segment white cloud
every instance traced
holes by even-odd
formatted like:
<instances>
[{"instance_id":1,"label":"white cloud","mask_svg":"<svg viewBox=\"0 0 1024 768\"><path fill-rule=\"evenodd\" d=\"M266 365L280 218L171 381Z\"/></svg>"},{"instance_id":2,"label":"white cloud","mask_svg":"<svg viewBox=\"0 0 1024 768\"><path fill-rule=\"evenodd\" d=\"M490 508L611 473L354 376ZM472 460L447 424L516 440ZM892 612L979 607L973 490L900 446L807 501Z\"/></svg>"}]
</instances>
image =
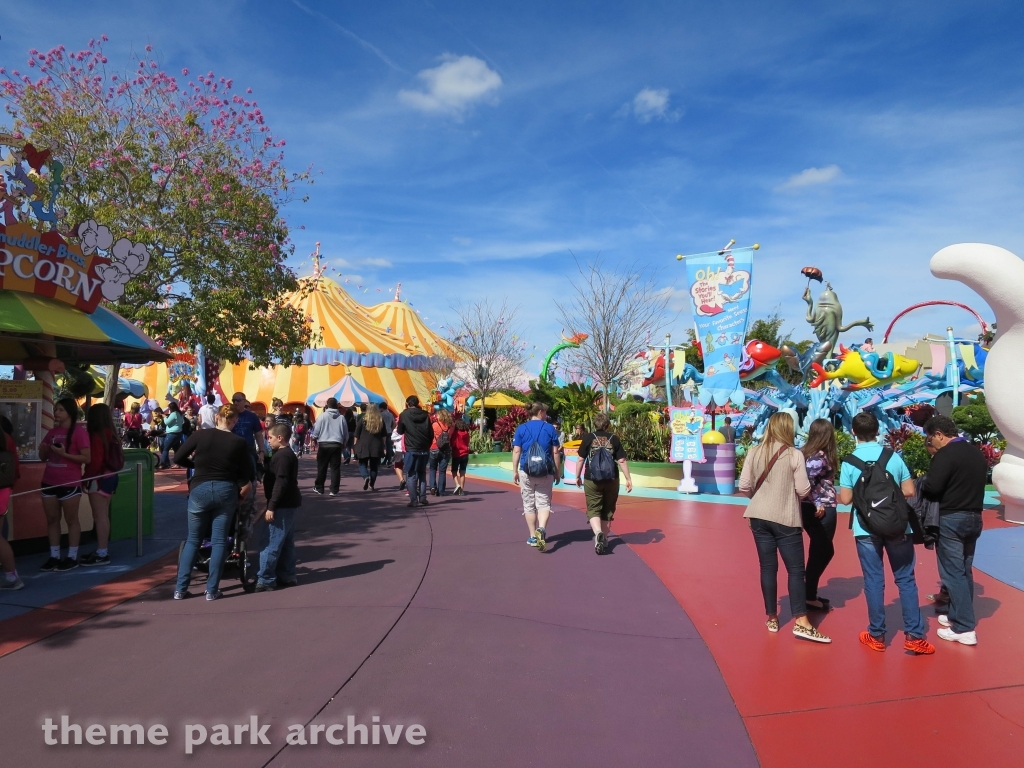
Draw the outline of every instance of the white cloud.
<instances>
[{"instance_id":1,"label":"white cloud","mask_svg":"<svg viewBox=\"0 0 1024 768\"><path fill-rule=\"evenodd\" d=\"M634 114L638 122L646 124L656 119L672 122L679 119L681 113L677 110L669 111L670 93L668 89L654 89L645 87L633 98L632 102L628 102L621 108L617 114L622 115Z\"/></svg>"},{"instance_id":2,"label":"white cloud","mask_svg":"<svg viewBox=\"0 0 1024 768\"><path fill-rule=\"evenodd\" d=\"M776 189L778 190L788 190L829 183L840 177L842 172L838 165L833 164L820 168L808 168L792 176L785 182Z\"/></svg>"},{"instance_id":3,"label":"white cloud","mask_svg":"<svg viewBox=\"0 0 1024 768\"><path fill-rule=\"evenodd\" d=\"M365 258L357 260L357 263L363 265L389 268L393 266L392 262L386 259L380 258Z\"/></svg>"},{"instance_id":4,"label":"white cloud","mask_svg":"<svg viewBox=\"0 0 1024 768\"><path fill-rule=\"evenodd\" d=\"M473 244L473 238L456 236L452 238L455 243L462 246L467 247Z\"/></svg>"},{"instance_id":5,"label":"white cloud","mask_svg":"<svg viewBox=\"0 0 1024 768\"><path fill-rule=\"evenodd\" d=\"M478 102L484 101L492 103L496 102L496 92L502 87L502 80L499 74L493 70L481 59L471 56L456 56L445 53L439 66L422 70L417 75L423 86L422 90L400 90L398 96L400 101L411 107L425 112L446 113L461 117L468 108Z\"/></svg>"}]
</instances>

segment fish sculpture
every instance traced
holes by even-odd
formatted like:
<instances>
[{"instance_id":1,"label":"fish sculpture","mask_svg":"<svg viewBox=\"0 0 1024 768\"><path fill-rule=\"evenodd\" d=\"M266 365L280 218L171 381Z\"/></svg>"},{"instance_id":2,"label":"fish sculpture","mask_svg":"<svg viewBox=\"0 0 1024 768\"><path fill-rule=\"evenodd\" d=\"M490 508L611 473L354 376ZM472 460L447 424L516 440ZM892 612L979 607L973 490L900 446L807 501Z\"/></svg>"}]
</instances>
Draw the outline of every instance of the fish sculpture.
<instances>
[{"instance_id":1,"label":"fish sculpture","mask_svg":"<svg viewBox=\"0 0 1024 768\"><path fill-rule=\"evenodd\" d=\"M869 364L858 350L840 346L840 364L835 370L829 371L825 369L818 363L812 363L812 369L818 375L808 386L815 388L827 381L837 379L844 379L851 383L846 389L857 391L881 385L892 384L916 373L920 366L920 362L892 353L891 365L886 365L888 375Z\"/></svg>"},{"instance_id":2,"label":"fish sculpture","mask_svg":"<svg viewBox=\"0 0 1024 768\"><path fill-rule=\"evenodd\" d=\"M739 370L741 381L749 381L757 378L773 367L783 354L780 350L764 342L755 339L749 341L744 348Z\"/></svg>"}]
</instances>

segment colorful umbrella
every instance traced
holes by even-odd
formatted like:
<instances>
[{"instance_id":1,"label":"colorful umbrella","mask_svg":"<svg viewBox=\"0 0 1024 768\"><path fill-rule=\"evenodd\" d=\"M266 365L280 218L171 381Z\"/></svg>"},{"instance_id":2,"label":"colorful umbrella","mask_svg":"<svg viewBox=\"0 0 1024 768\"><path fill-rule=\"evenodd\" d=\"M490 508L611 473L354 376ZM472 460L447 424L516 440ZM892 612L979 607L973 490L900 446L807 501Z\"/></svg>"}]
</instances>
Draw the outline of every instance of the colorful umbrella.
<instances>
[{"instance_id":1,"label":"colorful umbrella","mask_svg":"<svg viewBox=\"0 0 1024 768\"><path fill-rule=\"evenodd\" d=\"M327 400L334 397L343 407L350 407L357 403L378 403L385 402L385 398L365 388L350 375L346 375L334 385L322 391L309 396L306 401L307 405L314 405L321 408L325 407Z\"/></svg>"},{"instance_id":2,"label":"colorful umbrella","mask_svg":"<svg viewBox=\"0 0 1024 768\"><path fill-rule=\"evenodd\" d=\"M115 362L145 362L168 359L170 355L159 345L133 325L116 314L99 306L93 314L87 314L64 303L26 293L0 290L0 364L20 364L27 358L39 355L38 343L56 345L56 357L68 364L107 364Z\"/></svg>"}]
</instances>

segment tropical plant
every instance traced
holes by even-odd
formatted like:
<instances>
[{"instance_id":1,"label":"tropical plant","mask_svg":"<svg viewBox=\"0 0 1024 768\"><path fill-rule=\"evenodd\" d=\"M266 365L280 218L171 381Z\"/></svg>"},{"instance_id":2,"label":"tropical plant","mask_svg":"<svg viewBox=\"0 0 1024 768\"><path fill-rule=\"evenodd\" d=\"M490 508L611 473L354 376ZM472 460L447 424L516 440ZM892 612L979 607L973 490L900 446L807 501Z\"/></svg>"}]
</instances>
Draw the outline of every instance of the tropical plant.
<instances>
[{"instance_id":1,"label":"tropical plant","mask_svg":"<svg viewBox=\"0 0 1024 768\"><path fill-rule=\"evenodd\" d=\"M592 418L600 412L600 404L603 398L602 393L585 384L571 383L554 392L554 397L558 412L566 425L584 424L588 430L592 428Z\"/></svg>"},{"instance_id":2,"label":"tropical plant","mask_svg":"<svg viewBox=\"0 0 1024 768\"><path fill-rule=\"evenodd\" d=\"M519 407L513 407L508 409L507 413L496 420L491 434L494 441L501 442L503 450L507 451L511 449L511 443L518 426L526 422L529 418L529 413L525 408Z\"/></svg>"},{"instance_id":3,"label":"tropical plant","mask_svg":"<svg viewBox=\"0 0 1024 768\"><path fill-rule=\"evenodd\" d=\"M990 443L984 443L979 447L987 462L990 470L1001 460L1003 450Z\"/></svg>"},{"instance_id":4,"label":"tropical plant","mask_svg":"<svg viewBox=\"0 0 1024 768\"><path fill-rule=\"evenodd\" d=\"M473 430L470 435L470 449L472 453L480 454L483 453L491 453L493 450L493 441L489 433L483 433Z\"/></svg>"},{"instance_id":5,"label":"tropical plant","mask_svg":"<svg viewBox=\"0 0 1024 768\"><path fill-rule=\"evenodd\" d=\"M617 420L615 431L621 441L627 460L645 462L664 462L668 460L670 436L669 430L662 428L646 413L634 413Z\"/></svg>"},{"instance_id":6,"label":"tropical plant","mask_svg":"<svg viewBox=\"0 0 1024 768\"><path fill-rule=\"evenodd\" d=\"M271 133L254 98L232 91L232 81L212 74L192 76L183 68L181 81L159 68L148 45L133 71L114 70L103 51L104 36L76 54L60 46L44 53L31 49L28 62L39 78L0 69L0 92L13 122L3 130L50 152L63 163L63 190L56 199L56 231L69 233L80 223L92 220L149 249L149 265L139 278L129 281L111 308L168 346L205 347L208 357L239 362L247 357L255 365L296 363L315 335L301 312L287 303L284 294L297 288L296 277L284 262L293 249L279 208L294 198L297 183L309 181L309 172L291 173L284 167L283 142ZM108 373L107 402L117 394L117 365Z\"/></svg>"},{"instance_id":7,"label":"tropical plant","mask_svg":"<svg viewBox=\"0 0 1024 768\"><path fill-rule=\"evenodd\" d=\"M920 433L908 425L904 424L897 429L892 429L887 432L884 439L885 445L895 452L899 452L910 435Z\"/></svg>"}]
</instances>

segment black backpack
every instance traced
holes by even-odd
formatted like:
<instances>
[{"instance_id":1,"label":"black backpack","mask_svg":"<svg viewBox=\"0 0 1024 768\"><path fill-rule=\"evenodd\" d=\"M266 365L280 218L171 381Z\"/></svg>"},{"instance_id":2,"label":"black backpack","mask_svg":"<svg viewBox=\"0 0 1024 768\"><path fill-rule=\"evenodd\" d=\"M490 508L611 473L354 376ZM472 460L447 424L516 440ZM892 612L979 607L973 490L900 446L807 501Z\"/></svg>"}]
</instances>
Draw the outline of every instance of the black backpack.
<instances>
[{"instance_id":1,"label":"black backpack","mask_svg":"<svg viewBox=\"0 0 1024 768\"><path fill-rule=\"evenodd\" d=\"M0 430L0 488L10 488L14 486L16 481L17 467L17 457L14 452L7 449L7 435L1 427ZM7 511L4 510L0 515Z\"/></svg>"},{"instance_id":2,"label":"black backpack","mask_svg":"<svg viewBox=\"0 0 1024 768\"><path fill-rule=\"evenodd\" d=\"M892 449L884 448L877 460L866 462L853 455L845 457L843 461L860 470L861 474L853 488L853 512L859 516L860 523L866 531L883 539L893 539L905 534L911 518L911 509L899 485L887 469L888 462L893 455Z\"/></svg>"},{"instance_id":3,"label":"black backpack","mask_svg":"<svg viewBox=\"0 0 1024 768\"><path fill-rule=\"evenodd\" d=\"M615 480L617 476L616 464L612 452L611 437L598 437L595 433L588 458L591 481L602 482Z\"/></svg>"},{"instance_id":4,"label":"black backpack","mask_svg":"<svg viewBox=\"0 0 1024 768\"><path fill-rule=\"evenodd\" d=\"M437 446L437 450L444 452L448 451L450 448L450 435L448 430L443 428L441 432L437 436L435 441Z\"/></svg>"}]
</instances>

